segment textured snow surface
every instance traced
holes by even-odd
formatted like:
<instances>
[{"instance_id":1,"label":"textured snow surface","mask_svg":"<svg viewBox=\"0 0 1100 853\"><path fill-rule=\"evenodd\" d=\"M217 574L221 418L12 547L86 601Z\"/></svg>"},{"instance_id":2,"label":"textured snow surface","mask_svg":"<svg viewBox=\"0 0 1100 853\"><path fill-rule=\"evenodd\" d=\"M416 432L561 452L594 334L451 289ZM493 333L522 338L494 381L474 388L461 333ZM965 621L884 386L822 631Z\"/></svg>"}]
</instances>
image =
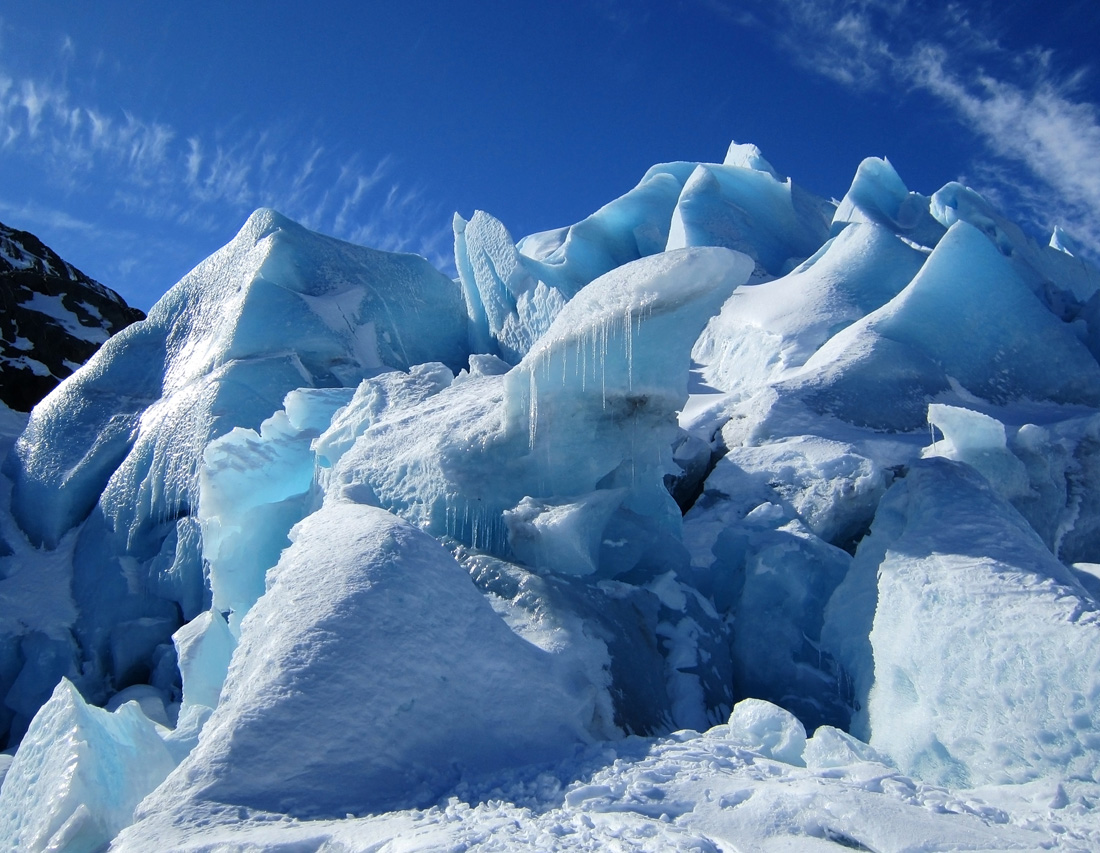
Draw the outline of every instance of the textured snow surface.
<instances>
[{"instance_id":1,"label":"textured snow surface","mask_svg":"<svg viewBox=\"0 0 1100 853\"><path fill-rule=\"evenodd\" d=\"M967 187L951 183L929 196L910 191L887 160L864 160L840 203L818 200L781 175L755 146L732 144L723 162L655 165L636 187L578 223L513 241L504 223L483 212L454 219L457 282L410 256L387 255L315 235L269 211L258 211L237 235L25 418L1 409L0 544L0 722L10 748L0 761L0 850L499 850L898 851L1100 849L1100 278L1064 234L1038 244Z\"/></svg>"},{"instance_id":2,"label":"textured snow surface","mask_svg":"<svg viewBox=\"0 0 1100 853\"><path fill-rule=\"evenodd\" d=\"M147 820L133 825L117 839L111 850L248 851L263 849L375 851L512 850L593 851L833 851L845 849L884 851L987 851L1092 850L1100 840L1100 832L1088 815L1087 799L1072 797L1057 785L986 789L980 793L956 792L906 776L865 745L834 729L822 728L796 753L798 767L759 751L760 739L780 738L787 722L780 708L753 708L758 736L745 738L741 725L719 725L703 733L683 731L659 739L632 738L588 748L569 761L470 779L435 807L371 815L348 815L343 821L302 821L212 807L176 824ZM1016 820L1003 804L1032 813L1026 820Z\"/></svg>"},{"instance_id":3,"label":"textured snow surface","mask_svg":"<svg viewBox=\"0 0 1100 853\"><path fill-rule=\"evenodd\" d=\"M510 633L450 554L430 537L382 510L335 501L294 527L293 542L269 576L269 590L246 618L220 701L195 750L141 810L143 816L186 810L197 800L307 817L338 817L350 812L431 803L468 772L483 772L567 754L575 745L609 733L596 718L595 687L571 684L556 671L553 657ZM318 742L318 731L333 734L326 747Z\"/></svg>"}]
</instances>

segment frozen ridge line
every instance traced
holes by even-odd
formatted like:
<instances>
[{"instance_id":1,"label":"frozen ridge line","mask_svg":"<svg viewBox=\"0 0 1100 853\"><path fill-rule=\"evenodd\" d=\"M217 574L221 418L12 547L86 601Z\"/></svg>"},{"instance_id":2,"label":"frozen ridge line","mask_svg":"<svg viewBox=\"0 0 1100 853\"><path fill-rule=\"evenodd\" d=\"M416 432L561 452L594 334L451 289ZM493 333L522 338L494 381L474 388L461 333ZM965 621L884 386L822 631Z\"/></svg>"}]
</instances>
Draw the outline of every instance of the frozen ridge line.
<instances>
[{"instance_id":1,"label":"frozen ridge line","mask_svg":"<svg viewBox=\"0 0 1100 853\"><path fill-rule=\"evenodd\" d=\"M633 189L577 224L513 241L504 224L483 212L455 219L456 282L414 256L385 254L314 234L272 211L257 211L239 233L23 419L4 417L0 520L0 722L10 750L0 761L0 849L88 851L312 849L381 850L1093 850L1100 847L1100 490L1100 276L1067 234L1040 245L959 183L926 196L909 190L886 160L864 160L839 205L815 198L776 170L755 146L732 144L723 163L660 163Z\"/></svg>"}]
</instances>

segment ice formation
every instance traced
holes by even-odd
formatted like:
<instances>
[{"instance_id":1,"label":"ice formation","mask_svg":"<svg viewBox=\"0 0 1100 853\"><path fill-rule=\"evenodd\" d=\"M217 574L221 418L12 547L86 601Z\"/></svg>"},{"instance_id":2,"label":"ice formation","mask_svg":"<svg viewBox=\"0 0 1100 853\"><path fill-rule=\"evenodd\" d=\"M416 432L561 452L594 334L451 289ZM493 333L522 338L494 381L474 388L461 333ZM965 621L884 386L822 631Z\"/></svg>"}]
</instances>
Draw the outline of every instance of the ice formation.
<instances>
[{"instance_id":1,"label":"ice formation","mask_svg":"<svg viewBox=\"0 0 1100 853\"><path fill-rule=\"evenodd\" d=\"M887 160L864 160L839 204L813 197L777 171L755 146L732 144L722 163L661 163L634 188L575 225L513 240L504 223L483 212L454 219L456 282L417 259L339 244L265 210L35 409L29 419L0 408L0 723L10 747L0 766L0 848L33 850L476 849L798 850L1097 849L1100 776L1100 275L1067 235L1036 243L973 191L954 182L929 195L910 191Z\"/></svg>"},{"instance_id":2,"label":"ice formation","mask_svg":"<svg viewBox=\"0 0 1100 853\"><path fill-rule=\"evenodd\" d=\"M271 211L257 211L231 243L193 270L154 307L148 318L108 342L88 364L35 408L5 467L13 482L11 511L30 542L52 552L71 551L71 577L55 594L76 604L77 616L62 633L9 635L7 643L21 643L21 654L5 659L0 684L5 690L18 680L32 684L39 705L60 675L67 675L90 697L104 702L114 690L155 677L160 654L171 654L170 637L182 621L197 617L209 600L196 515L200 470L207 442L235 428L256 428L278 409L289 392L304 386L336 386L359 380L364 374L436 360L463 365L468 348L465 311L458 288L419 257L391 255L345 244L313 233ZM17 710L15 727L24 728L30 716Z\"/></svg>"}]
</instances>

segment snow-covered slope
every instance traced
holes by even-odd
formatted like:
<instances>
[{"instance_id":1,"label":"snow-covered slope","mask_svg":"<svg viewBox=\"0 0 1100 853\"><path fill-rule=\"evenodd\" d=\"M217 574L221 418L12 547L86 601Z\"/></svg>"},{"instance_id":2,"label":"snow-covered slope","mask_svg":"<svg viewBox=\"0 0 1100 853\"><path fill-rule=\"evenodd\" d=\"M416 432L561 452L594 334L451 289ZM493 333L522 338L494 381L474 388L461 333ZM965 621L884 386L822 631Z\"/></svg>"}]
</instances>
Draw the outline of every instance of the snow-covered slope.
<instances>
[{"instance_id":1,"label":"snow-covered slope","mask_svg":"<svg viewBox=\"0 0 1100 853\"><path fill-rule=\"evenodd\" d=\"M929 196L909 191L886 160L865 160L839 205L814 198L777 172L754 145L732 145L723 163L655 165L635 188L579 223L518 241L488 213L455 218L456 282L417 259L339 244L265 210L40 405L25 425L13 414L0 503L0 719L17 749L0 792L0 845L33 850L567 850L1090 850L1100 848L1100 364L1100 273L1060 247L1033 242L971 190L954 183Z\"/></svg>"},{"instance_id":2,"label":"snow-covered slope","mask_svg":"<svg viewBox=\"0 0 1100 853\"><path fill-rule=\"evenodd\" d=\"M0 402L19 411L28 411L61 381L89 359L108 337L144 317L142 312L127 305L120 296L64 261L33 235L0 225Z\"/></svg>"}]
</instances>

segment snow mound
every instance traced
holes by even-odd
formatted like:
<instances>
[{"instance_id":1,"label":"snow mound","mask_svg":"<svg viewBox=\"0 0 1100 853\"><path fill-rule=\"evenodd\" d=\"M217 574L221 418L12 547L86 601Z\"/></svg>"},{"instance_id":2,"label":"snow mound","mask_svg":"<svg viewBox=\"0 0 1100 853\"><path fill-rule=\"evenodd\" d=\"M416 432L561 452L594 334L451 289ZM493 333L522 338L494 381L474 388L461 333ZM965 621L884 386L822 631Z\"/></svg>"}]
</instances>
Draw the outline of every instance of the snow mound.
<instances>
[{"instance_id":1,"label":"snow mound","mask_svg":"<svg viewBox=\"0 0 1100 853\"><path fill-rule=\"evenodd\" d=\"M269 590L246 617L220 702L195 749L164 786L141 807L141 817L179 810L188 801L205 800L309 818L332 817L430 803L463 775L559 758L604 731L594 718L595 687L559 679L552 657L512 634L454 561L434 540L382 510L334 501L300 523L292 533L293 542L269 577Z\"/></svg>"}]
</instances>

